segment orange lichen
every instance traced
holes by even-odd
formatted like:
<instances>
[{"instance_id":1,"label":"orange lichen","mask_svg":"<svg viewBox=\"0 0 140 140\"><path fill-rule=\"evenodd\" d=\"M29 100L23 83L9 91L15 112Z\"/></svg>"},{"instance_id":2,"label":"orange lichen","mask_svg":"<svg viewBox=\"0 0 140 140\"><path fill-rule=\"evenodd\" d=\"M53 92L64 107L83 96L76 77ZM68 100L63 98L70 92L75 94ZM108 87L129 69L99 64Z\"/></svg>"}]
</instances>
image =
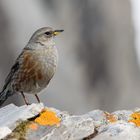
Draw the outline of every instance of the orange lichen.
<instances>
[{"instance_id":1,"label":"orange lichen","mask_svg":"<svg viewBox=\"0 0 140 140\"><path fill-rule=\"evenodd\" d=\"M133 112L135 113L131 114L130 118L131 116L131 119L127 122L132 122L133 123L137 126L140 126L140 112Z\"/></svg>"},{"instance_id":2,"label":"orange lichen","mask_svg":"<svg viewBox=\"0 0 140 140\"><path fill-rule=\"evenodd\" d=\"M117 121L117 118L115 117L116 116L107 112L104 112L107 120L111 123L113 123Z\"/></svg>"},{"instance_id":3,"label":"orange lichen","mask_svg":"<svg viewBox=\"0 0 140 140\"><path fill-rule=\"evenodd\" d=\"M40 113L40 116L35 119L35 122L41 125L48 125L52 126L53 125L59 125L60 121L60 119L61 118L57 117L56 113L50 110L46 110L48 109L44 110Z\"/></svg>"},{"instance_id":4,"label":"orange lichen","mask_svg":"<svg viewBox=\"0 0 140 140\"><path fill-rule=\"evenodd\" d=\"M29 128L33 130L37 130L38 129L38 125L35 123L31 123L30 125L29 123Z\"/></svg>"}]
</instances>

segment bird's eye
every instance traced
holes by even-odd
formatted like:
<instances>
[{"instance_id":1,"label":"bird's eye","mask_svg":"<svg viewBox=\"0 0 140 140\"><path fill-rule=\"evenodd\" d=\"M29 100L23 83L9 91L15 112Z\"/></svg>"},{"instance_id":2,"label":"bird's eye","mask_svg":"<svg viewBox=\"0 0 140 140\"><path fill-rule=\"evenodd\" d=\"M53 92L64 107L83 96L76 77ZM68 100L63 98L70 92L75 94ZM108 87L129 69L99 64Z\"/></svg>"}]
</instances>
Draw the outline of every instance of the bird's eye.
<instances>
[{"instance_id":1,"label":"bird's eye","mask_svg":"<svg viewBox=\"0 0 140 140\"><path fill-rule=\"evenodd\" d=\"M50 35L52 33L50 32L45 32L46 35Z\"/></svg>"}]
</instances>

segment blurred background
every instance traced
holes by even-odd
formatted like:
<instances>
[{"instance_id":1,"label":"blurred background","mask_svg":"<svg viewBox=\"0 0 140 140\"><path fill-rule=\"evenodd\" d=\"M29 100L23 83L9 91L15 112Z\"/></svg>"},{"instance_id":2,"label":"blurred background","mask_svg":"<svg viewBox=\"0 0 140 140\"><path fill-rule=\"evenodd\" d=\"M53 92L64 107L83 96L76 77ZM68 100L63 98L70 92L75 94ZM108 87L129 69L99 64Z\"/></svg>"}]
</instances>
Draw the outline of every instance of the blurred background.
<instances>
[{"instance_id":1,"label":"blurred background","mask_svg":"<svg viewBox=\"0 0 140 140\"><path fill-rule=\"evenodd\" d=\"M50 26L56 29L63 29L66 31L55 39L59 52L59 63L57 71L54 77L50 83L47 89L41 92L40 97L41 101L45 103L45 105L54 107L62 110L66 110L72 113L79 114L95 109L101 109L109 111L120 109L132 109L136 107L140 107L140 13L140 1L136 0L59 0L11 0L13 1L5 0L1 0L0 3L0 88L4 86L4 81L12 66L15 60L23 48L27 43L34 31L41 27ZM23 100L20 94L11 97L6 101L4 105L11 103L18 105L24 104ZM29 102L37 102L33 95L27 95Z\"/></svg>"}]
</instances>

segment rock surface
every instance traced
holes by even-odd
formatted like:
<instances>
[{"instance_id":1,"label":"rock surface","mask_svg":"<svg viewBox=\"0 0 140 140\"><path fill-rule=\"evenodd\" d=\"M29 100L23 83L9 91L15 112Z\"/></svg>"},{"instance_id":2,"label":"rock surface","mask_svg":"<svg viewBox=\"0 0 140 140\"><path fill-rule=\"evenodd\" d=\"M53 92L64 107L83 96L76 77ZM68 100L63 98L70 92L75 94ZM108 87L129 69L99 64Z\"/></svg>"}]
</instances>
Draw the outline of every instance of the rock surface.
<instances>
[{"instance_id":1,"label":"rock surface","mask_svg":"<svg viewBox=\"0 0 140 140\"><path fill-rule=\"evenodd\" d=\"M60 118L60 123L53 125L42 125L36 122L36 118L40 118L39 117L43 109L45 108L42 103L40 104L33 104L28 106L24 106L18 107L12 104L0 109L0 139L7 140L17 140L21 139L26 140L78 140L122 140L140 140L140 109L139 109L132 111L127 110L117 111L110 114L110 113L103 111L99 110L95 110L83 115L71 115L66 112L62 112L56 109L52 108L47 108L47 110L52 110L50 111L56 113L57 117ZM40 121L45 122L45 120ZM44 118L42 119L47 119L48 118ZM48 117L50 116L45 116Z\"/></svg>"}]
</instances>

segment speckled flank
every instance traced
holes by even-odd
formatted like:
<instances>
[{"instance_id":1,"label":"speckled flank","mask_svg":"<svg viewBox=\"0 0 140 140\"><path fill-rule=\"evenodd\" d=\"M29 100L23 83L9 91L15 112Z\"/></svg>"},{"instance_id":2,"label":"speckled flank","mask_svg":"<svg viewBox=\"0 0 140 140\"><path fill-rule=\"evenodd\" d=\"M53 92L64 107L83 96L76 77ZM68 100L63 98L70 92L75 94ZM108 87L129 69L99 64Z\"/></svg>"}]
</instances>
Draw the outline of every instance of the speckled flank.
<instances>
[{"instance_id":1,"label":"speckled flank","mask_svg":"<svg viewBox=\"0 0 140 140\"><path fill-rule=\"evenodd\" d=\"M58 57L56 48L53 46L52 46L48 48L43 48L35 50L36 51L25 50L21 56L22 61L23 61L20 67L16 74L15 72L13 86L16 91L21 91L29 93L36 93L40 91L47 86L47 85L53 76L55 72L57 64L57 61Z\"/></svg>"}]
</instances>

